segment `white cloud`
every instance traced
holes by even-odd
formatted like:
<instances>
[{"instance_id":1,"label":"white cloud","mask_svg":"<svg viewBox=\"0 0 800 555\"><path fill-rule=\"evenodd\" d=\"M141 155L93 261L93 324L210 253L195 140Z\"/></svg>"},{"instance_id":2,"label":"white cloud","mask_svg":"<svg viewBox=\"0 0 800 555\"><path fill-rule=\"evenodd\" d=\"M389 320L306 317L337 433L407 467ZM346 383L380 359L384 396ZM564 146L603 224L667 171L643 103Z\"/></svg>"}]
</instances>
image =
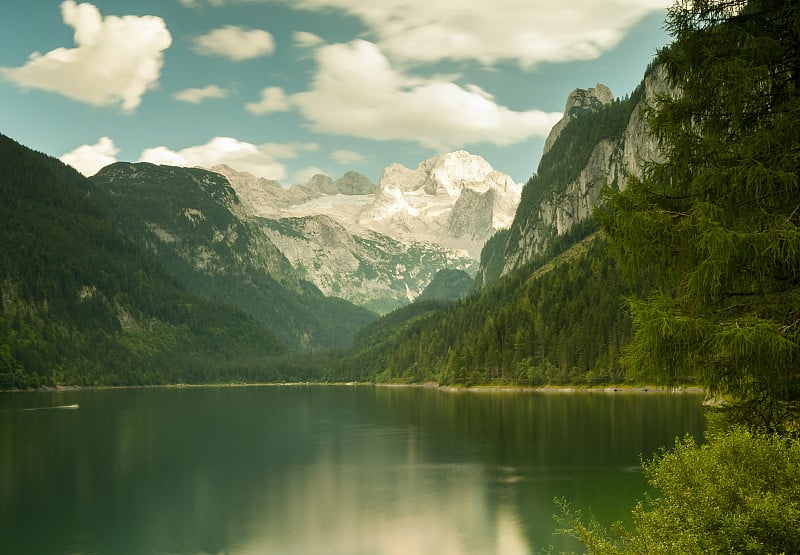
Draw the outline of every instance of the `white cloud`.
<instances>
[{"instance_id":1,"label":"white cloud","mask_svg":"<svg viewBox=\"0 0 800 555\"><path fill-rule=\"evenodd\" d=\"M316 53L318 68L309 91L292 95L290 99L310 123L314 131L380 140L398 140L413 141L430 148L449 148L473 143L488 142L501 146L520 142L532 136L545 136L562 114L534 110L518 112L498 104L490 94L476 86L462 87L446 80L416 78L395 69L376 45L361 39L347 44L335 44L322 47Z\"/></svg>"},{"instance_id":2,"label":"white cloud","mask_svg":"<svg viewBox=\"0 0 800 555\"><path fill-rule=\"evenodd\" d=\"M206 144L184 148L176 151L164 146L159 146L146 149L141 153L139 161L167 165L210 168L216 165L225 164L239 171L248 172L258 177L277 180L286 178L286 166L277 160L296 157L299 152L318 149L318 145L311 143L293 143L285 144L269 143L257 145L229 137L215 137Z\"/></svg>"},{"instance_id":3,"label":"white cloud","mask_svg":"<svg viewBox=\"0 0 800 555\"><path fill-rule=\"evenodd\" d=\"M265 143L260 147L263 152L275 158L282 159L293 159L298 157L300 153L315 151L319 149L319 145L315 143Z\"/></svg>"},{"instance_id":4,"label":"white cloud","mask_svg":"<svg viewBox=\"0 0 800 555\"><path fill-rule=\"evenodd\" d=\"M213 99L224 98L228 96L229 92L215 85L210 85L202 88L188 88L177 92L173 94L173 98L188 103L197 104L207 99Z\"/></svg>"},{"instance_id":5,"label":"white cloud","mask_svg":"<svg viewBox=\"0 0 800 555\"><path fill-rule=\"evenodd\" d=\"M52 91L88 104L102 106L119 104L124 111L132 111L138 107L145 92L157 84L163 64L163 51L171 45L171 37L163 19L153 16L102 16L97 7L89 3L78 4L72 0L66 0L60 5L64 23L74 29L75 48L57 48L45 54L32 53L24 66L12 68L0 67L0 75L20 86Z\"/></svg>"},{"instance_id":6,"label":"white cloud","mask_svg":"<svg viewBox=\"0 0 800 555\"><path fill-rule=\"evenodd\" d=\"M392 60L407 62L431 62L443 60L475 60L488 65L501 60L515 60L525 68L544 62L557 62L594 58L617 44L629 28L644 16L672 5L673 0L570 0L566 3L547 0L388 0L367 3L363 0L272 0L286 4L295 9L317 10L338 9L359 18L370 28L372 36Z\"/></svg>"},{"instance_id":7,"label":"white cloud","mask_svg":"<svg viewBox=\"0 0 800 555\"><path fill-rule=\"evenodd\" d=\"M326 175L326 171L314 166L312 166L298 171L294 173L293 178L293 182L303 184L307 183L311 178L318 174Z\"/></svg>"},{"instance_id":8,"label":"white cloud","mask_svg":"<svg viewBox=\"0 0 800 555\"><path fill-rule=\"evenodd\" d=\"M94 145L82 145L71 151L64 154L60 157L61 161L71 166L85 176L89 177L95 174L102 168L117 161L116 155L120 152L109 137L105 136L98 140Z\"/></svg>"},{"instance_id":9,"label":"white cloud","mask_svg":"<svg viewBox=\"0 0 800 555\"><path fill-rule=\"evenodd\" d=\"M320 36L309 32L298 31L293 33L292 37L295 46L306 48L311 48L319 46L325 42Z\"/></svg>"},{"instance_id":10,"label":"white cloud","mask_svg":"<svg viewBox=\"0 0 800 555\"><path fill-rule=\"evenodd\" d=\"M345 165L351 164L365 160L364 156L357 152L350 150L337 150L332 153L330 157L332 159L340 164Z\"/></svg>"},{"instance_id":11,"label":"white cloud","mask_svg":"<svg viewBox=\"0 0 800 555\"><path fill-rule=\"evenodd\" d=\"M193 50L202 55L214 55L226 57L234 61L239 61L268 55L273 53L275 49L274 39L270 33L257 29L250 29L229 25L221 28L215 29L204 35L194 38Z\"/></svg>"},{"instance_id":12,"label":"white cloud","mask_svg":"<svg viewBox=\"0 0 800 555\"><path fill-rule=\"evenodd\" d=\"M280 112L290 110L290 105L289 100L282 89L278 87L267 87L262 90L260 94L260 100L257 102L250 102L245 104L245 109L250 112L256 115L262 115L274 112Z\"/></svg>"}]
</instances>

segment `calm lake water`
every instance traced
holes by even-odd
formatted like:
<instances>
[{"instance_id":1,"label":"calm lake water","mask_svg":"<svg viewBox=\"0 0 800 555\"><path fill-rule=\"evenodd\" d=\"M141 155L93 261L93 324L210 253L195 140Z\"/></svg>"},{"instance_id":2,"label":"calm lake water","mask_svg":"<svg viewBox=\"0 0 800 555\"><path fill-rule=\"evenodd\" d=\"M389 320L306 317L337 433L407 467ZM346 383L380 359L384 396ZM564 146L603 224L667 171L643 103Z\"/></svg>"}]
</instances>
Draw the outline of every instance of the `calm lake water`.
<instances>
[{"instance_id":1,"label":"calm lake water","mask_svg":"<svg viewBox=\"0 0 800 555\"><path fill-rule=\"evenodd\" d=\"M309 386L112 390L0 394L0 552L17 555L148 554L311 555L512 555L536 553L550 545L560 549L581 547L553 534L554 497L565 496L576 506L589 508L604 522L628 518L630 508L646 487L638 462L686 433L701 437L705 426L700 395L640 393L455 393L415 388ZM78 403L79 409L44 408Z\"/></svg>"}]
</instances>

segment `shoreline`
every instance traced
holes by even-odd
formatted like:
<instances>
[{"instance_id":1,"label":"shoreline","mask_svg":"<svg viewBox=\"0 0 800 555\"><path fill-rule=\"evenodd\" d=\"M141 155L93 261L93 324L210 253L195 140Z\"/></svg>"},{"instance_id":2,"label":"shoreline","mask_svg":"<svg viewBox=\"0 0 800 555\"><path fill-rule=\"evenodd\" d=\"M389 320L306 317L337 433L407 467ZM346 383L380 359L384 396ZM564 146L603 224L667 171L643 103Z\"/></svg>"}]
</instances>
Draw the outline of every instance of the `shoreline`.
<instances>
[{"instance_id":1,"label":"shoreline","mask_svg":"<svg viewBox=\"0 0 800 555\"><path fill-rule=\"evenodd\" d=\"M617 393L623 394L628 393L685 394L706 394L705 388L698 386L680 386L676 387L656 386L633 386L624 384L595 386L587 386L573 385L555 386L551 385L541 386L489 385L469 386L457 386L441 385L430 382L425 384L381 383L371 384L377 387L404 388L404 387L434 389L448 393L538 393L604 393L608 394Z\"/></svg>"},{"instance_id":2,"label":"shoreline","mask_svg":"<svg viewBox=\"0 0 800 555\"><path fill-rule=\"evenodd\" d=\"M167 384L119 386L112 385L94 386L58 385L59 386L24 390L16 389L2 390L0 393L43 392L61 392L91 390L153 389L226 388L251 387L316 387L325 386L342 387L417 388L435 390L447 393L581 393L628 394L632 393L643 394L706 394L705 389L699 386L688 385L675 387L645 385L637 386L626 384L605 384L596 386L576 385L553 386L555 385L536 386L494 385L460 386L441 385L435 382L415 383L337 382L239 382L241 383L175 384Z\"/></svg>"}]
</instances>

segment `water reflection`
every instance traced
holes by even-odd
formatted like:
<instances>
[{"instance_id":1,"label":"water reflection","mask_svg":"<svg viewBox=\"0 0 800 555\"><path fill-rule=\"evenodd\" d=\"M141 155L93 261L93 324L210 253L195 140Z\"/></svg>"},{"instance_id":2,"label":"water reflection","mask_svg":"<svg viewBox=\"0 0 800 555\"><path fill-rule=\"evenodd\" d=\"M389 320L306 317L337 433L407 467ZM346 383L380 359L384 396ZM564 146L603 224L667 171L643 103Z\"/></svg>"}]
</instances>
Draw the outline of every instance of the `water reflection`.
<instances>
[{"instance_id":1,"label":"water reflection","mask_svg":"<svg viewBox=\"0 0 800 555\"><path fill-rule=\"evenodd\" d=\"M309 387L305 388L240 388L43 393L32 396L0 395L0 551L12 553L199 554L425 554L480 555L533 553L549 545L568 546L565 539L552 537L554 497L563 495L607 520L623 518L644 487L637 460L685 433L701 434L704 425L699 397L516 394L466 395L411 389ZM79 411L21 411L21 407L66 405L80 403Z\"/></svg>"}]
</instances>

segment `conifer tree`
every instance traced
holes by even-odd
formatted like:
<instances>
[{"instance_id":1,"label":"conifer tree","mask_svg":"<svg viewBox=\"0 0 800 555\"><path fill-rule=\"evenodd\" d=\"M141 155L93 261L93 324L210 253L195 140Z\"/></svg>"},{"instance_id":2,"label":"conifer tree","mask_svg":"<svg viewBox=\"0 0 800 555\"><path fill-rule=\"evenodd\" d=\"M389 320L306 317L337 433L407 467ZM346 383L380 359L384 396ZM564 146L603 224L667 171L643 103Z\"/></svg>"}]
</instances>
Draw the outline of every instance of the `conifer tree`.
<instances>
[{"instance_id":1,"label":"conifer tree","mask_svg":"<svg viewBox=\"0 0 800 555\"><path fill-rule=\"evenodd\" d=\"M714 393L725 395L733 403L734 416L757 428L782 429L788 424L796 426L800 395L800 86L800 3L793 0L679 0L669 12L667 26L676 41L658 55L655 71L664 71L675 94L659 98L647 111L649 125L662 146L666 162L649 164L642 179L631 179L623 192L607 190L605 207L595 213L625 269L633 275L654 275L659 284L649 297L630 300L636 332L625 359L627 367L670 384L691 375Z\"/></svg>"}]
</instances>

